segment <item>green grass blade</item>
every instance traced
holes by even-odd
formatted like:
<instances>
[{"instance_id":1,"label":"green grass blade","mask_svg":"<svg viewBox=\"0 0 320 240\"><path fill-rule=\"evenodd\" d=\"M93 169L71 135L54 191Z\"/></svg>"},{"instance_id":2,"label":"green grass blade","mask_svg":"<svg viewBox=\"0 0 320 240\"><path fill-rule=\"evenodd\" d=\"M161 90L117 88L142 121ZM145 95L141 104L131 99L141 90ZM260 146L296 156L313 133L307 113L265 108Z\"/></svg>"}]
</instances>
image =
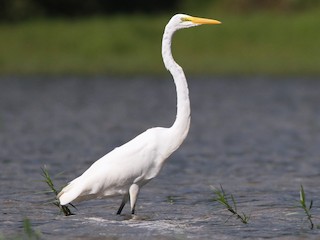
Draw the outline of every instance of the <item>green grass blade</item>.
<instances>
[{"instance_id":1,"label":"green grass blade","mask_svg":"<svg viewBox=\"0 0 320 240\"><path fill-rule=\"evenodd\" d=\"M213 188L213 191L216 196L217 197L212 200L216 201L225 207L228 211L232 213L232 215L226 219L225 223L226 222L233 216L235 216L240 219L242 223L247 224L249 220L249 217L243 213L242 214L242 215L238 213L237 208L237 204L236 200L233 195L234 194L230 194L229 196L231 199L233 206L229 204L228 197L221 184L220 187L220 189Z\"/></svg>"},{"instance_id":2,"label":"green grass blade","mask_svg":"<svg viewBox=\"0 0 320 240\"><path fill-rule=\"evenodd\" d=\"M43 178L44 176L44 182L48 185L50 189L55 195L56 196L58 195L58 191L55 188L52 180L46 168L47 167L43 167L42 169L41 167L42 173ZM61 205L58 199L55 199L52 203L59 208L62 213L66 216L73 215L73 214L70 209L66 206ZM75 209L77 209L74 205L70 203L69 205L73 207Z\"/></svg>"}]
</instances>

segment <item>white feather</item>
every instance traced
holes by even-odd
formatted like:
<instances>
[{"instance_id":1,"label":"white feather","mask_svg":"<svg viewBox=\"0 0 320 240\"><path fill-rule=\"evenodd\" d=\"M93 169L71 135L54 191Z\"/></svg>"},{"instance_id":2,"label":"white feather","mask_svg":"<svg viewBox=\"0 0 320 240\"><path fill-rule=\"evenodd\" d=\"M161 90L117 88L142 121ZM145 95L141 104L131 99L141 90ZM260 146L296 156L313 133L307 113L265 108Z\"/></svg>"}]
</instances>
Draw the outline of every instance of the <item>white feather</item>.
<instances>
[{"instance_id":1,"label":"white feather","mask_svg":"<svg viewBox=\"0 0 320 240\"><path fill-rule=\"evenodd\" d=\"M171 18L164 31L162 43L162 54L165 67L169 70L173 77L176 86L177 96L177 115L174 124L169 128L152 128L139 135L127 143L113 150L92 164L91 167L80 176L69 183L57 196L62 206L74 201L81 201L96 198L101 198L119 195L123 195L123 201L117 213L120 214L130 195L131 212L134 213L135 204L139 193L139 189L149 181L158 175L165 161L182 143L186 137L189 130L190 122L190 107L188 87L184 73L182 69L174 60L171 53L171 40L175 31L182 28L186 28L199 25L199 23L193 22L193 19L200 19L182 14L177 14Z\"/></svg>"}]
</instances>

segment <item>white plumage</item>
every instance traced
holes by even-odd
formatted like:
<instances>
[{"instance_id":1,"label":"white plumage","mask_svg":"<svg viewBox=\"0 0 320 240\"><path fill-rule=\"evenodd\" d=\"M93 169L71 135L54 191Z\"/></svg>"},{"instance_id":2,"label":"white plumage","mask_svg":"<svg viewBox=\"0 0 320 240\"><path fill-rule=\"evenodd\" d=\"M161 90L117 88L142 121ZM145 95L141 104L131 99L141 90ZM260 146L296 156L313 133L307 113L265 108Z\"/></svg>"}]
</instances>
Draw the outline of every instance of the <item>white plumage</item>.
<instances>
[{"instance_id":1,"label":"white plumage","mask_svg":"<svg viewBox=\"0 0 320 240\"><path fill-rule=\"evenodd\" d=\"M118 195L122 195L123 199L117 214L120 214L130 197L131 213L134 214L136 202L140 188L152 179L158 175L166 159L181 145L188 133L190 124L190 106L187 82L182 69L174 60L171 53L171 40L175 31L182 28L186 28L203 24L218 24L221 22L214 20L194 17L183 14L176 14L171 19L165 28L162 43L162 54L165 67L169 70L173 77L176 86L177 96L177 115L174 124L169 128L162 128L158 127L149 129L136 137L127 143L113 150L95 162L80 176L69 183L57 196L61 205L65 205L73 201L81 201L96 198L104 198Z\"/></svg>"}]
</instances>

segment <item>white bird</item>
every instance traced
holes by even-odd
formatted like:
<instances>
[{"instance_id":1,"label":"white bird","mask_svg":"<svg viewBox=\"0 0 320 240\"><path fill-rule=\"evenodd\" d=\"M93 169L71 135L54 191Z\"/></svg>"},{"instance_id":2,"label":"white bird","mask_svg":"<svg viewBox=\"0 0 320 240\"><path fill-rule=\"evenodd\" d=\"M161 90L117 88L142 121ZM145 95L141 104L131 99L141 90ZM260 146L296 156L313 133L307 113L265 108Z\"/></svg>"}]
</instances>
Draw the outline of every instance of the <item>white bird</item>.
<instances>
[{"instance_id":1,"label":"white bird","mask_svg":"<svg viewBox=\"0 0 320 240\"><path fill-rule=\"evenodd\" d=\"M168 128L156 127L147 130L125 144L116 148L92 164L83 174L72 181L59 193L57 197L61 205L65 205L73 201L77 202L97 198L105 198L119 195L123 196L122 202L116 214L121 214L123 208L130 198L131 214L135 214L135 208L138 195L141 188L152 179L158 175L166 160L182 143L186 137L190 126L190 103L187 82L183 70L175 61L172 56L171 49L171 42L173 34L180 29L192 27L204 24L221 24L216 20L194 17L183 14L176 14L170 20L165 28L162 41L162 54L164 65L170 72L173 77L176 88L177 96L177 114L174 124Z\"/></svg>"}]
</instances>

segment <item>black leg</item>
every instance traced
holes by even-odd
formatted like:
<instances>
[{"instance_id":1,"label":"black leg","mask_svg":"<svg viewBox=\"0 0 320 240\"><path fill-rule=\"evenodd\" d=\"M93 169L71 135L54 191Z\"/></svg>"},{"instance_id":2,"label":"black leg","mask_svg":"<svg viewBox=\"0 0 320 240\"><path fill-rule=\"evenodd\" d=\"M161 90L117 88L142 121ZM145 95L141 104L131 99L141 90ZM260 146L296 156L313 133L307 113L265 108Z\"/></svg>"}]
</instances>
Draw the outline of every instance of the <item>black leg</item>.
<instances>
[{"instance_id":1,"label":"black leg","mask_svg":"<svg viewBox=\"0 0 320 240\"><path fill-rule=\"evenodd\" d=\"M117 215L120 215L125 205L128 201L129 197L129 194L125 194L122 201L120 206L117 212Z\"/></svg>"},{"instance_id":2,"label":"black leg","mask_svg":"<svg viewBox=\"0 0 320 240\"><path fill-rule=\"evenodd\" d=\"M120 215L126 203L122 202L117 212L117 215Z\"/></svg>"}]
</instances>

